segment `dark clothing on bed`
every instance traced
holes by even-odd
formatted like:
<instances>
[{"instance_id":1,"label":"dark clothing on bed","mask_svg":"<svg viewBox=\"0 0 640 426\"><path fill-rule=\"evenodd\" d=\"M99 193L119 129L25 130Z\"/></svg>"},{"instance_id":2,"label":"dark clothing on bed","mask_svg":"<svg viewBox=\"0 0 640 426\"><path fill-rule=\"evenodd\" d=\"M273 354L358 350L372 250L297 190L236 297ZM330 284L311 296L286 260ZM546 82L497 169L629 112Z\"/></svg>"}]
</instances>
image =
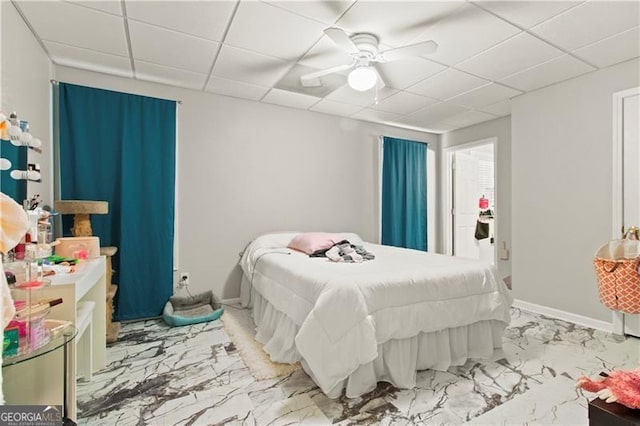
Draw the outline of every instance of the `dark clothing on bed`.
<instances>
[{"instance_id":1,"label":"dark clothing on bed","mask_svg":"<svg viewBox=\"0 0 640 426\"><path fill-rule=\"evenodd\" d=\"M333 246L343 244L349 244L351 243L347 240L343 240L326 249L321 249L314 252L309 255L309 257L326 257L326 252L332 248Z\"/></svg>"},{"instance_id":2,"label":"dark clothing on bed","mask_svg":"<svg viewBox=\"0 0 640 426\"><path fill-rule=\"evenodd\" d=\"M326 257L335 262L359 263L363 261L371 260L375 259L375 255L364 249L364 247L352 244L347 240L343 240L333 245L330 249L319 250L309 255L311 257Z\"/></svg>"}]
</instances>

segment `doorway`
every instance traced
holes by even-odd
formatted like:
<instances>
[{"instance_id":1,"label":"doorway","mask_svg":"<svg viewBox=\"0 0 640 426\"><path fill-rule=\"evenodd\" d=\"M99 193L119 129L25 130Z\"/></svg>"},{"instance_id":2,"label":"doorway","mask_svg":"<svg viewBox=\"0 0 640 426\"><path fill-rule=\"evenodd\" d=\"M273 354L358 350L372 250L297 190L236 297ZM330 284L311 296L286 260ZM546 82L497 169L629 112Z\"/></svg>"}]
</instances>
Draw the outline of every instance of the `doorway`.
<instances>
[{"instance_id":1,"label":"doorway","mask_svg":"<svg viewBox=\"0 0 640 426\"><path fill-rule=\"evenodd\" d=\"M630 226L640 226L640 88L636 88L614 94L614 138L614 155L614 200L614 221L613 238L618 239ZM640 337L640 315L621 314L614 311L613 319L614 333L619 334L627 334Z\"/></svg>"},{"instance_id":2,"label":"doorway","mask_svg":"<svg viewBox=\"0 0 640 426\"><path fill-rule=\"evenodd\" d=\"M495 246L497 225L496 174L496 138L490 138L445 149L445 186L444 190L446 211L444 215L445 219L445 253L455 256L481 260L496 265L496 251Z\"/></svg>"}]
</instances>

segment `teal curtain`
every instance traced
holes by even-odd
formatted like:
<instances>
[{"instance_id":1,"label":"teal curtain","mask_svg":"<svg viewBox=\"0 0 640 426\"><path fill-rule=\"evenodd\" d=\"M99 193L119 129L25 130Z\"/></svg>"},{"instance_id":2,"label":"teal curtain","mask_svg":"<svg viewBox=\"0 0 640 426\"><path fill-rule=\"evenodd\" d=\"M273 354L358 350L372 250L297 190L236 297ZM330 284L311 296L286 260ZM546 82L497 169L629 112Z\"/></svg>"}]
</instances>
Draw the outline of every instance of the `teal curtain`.
<instances>
[{"instance_id":1,"label":"teal curtain","mask_svg":"<svg viewBox=\"0 0 640 426\"><path fill-rule=\"evenodd\" d=\"M427 145L424 143L388 137L383 137L382 195L382 244L426 251L428 247L427 242Z\"/></svg>"},{"instance_id":2,"label":"teal curtain","mask_svg":"<svg viewBox=\"0 0 640 426\"><path fill-rule=\"evenodd\" d=\"M28 163L28 148L25 146L15 146L8 140L0 140L0 158L5 158L11 162L11 167L7 170L0 170L0 191L14 200L21 205L27 196L27 180L16 180L10 177L11 170L27 170Z\"/></svg>"},{"instance_id":3,"label":"teal curtain","mask_svg":"<svg viewBox=\"0 0 640 426\"><path fill-rule=\"evenodd\" d=\"M119 250L113 261L117 275L113 281L118 283L115 318L119 320L128 320L158 316L172 293L173 266L176 132L176 102L68 84L60 83L58 101L59 107L60 182L62 199L104 200L109 202L109 214L91 216L93 234L99 237L101 246L117 246Z\"/></svg>"}]
</instances>

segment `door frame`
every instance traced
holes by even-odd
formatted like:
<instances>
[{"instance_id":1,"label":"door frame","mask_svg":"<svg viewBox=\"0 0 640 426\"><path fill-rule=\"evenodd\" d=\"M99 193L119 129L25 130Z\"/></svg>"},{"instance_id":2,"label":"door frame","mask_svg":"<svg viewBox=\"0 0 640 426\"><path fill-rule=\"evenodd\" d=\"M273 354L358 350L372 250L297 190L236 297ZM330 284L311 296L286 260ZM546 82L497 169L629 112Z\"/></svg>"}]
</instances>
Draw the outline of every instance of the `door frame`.
<instances>
[{"instance_id":1,"label":"door frame","mask_svg":"<svg viewBox=\"0 0 640 426\"><path fill-rule=\"evenodd\" d=\"M613 101L612 158L612 197L613 201L612 210L612 239L619 239L624 231L623 214L623 104L625 98L640 95L640 87L637 87L613 93ZM614 334L624 335L624 314L617 311L612 311L612 330Z\"/></svg>"},{"instance_id":2,"label":"door frame","mask_svg":"<svg viewBox=\"0 0 640 426\"><path fill-rule=\"evenodd\" d=\"M442 237L443 245L443 253L447 255L453 255L453 173L452 167L454 155L456 151L465 150L479 146L492 144L493 148L494 176L495 195L496 217L494 220L494 265L496 268L498 264L498 247L499 235L498 226L499 210L498 187L498 163L497 136L483 139L447 147L443 147L441 160L443 177L441 186L442 202L441 216L443 224L443 233Z\"/></svg>"}]
</instances>

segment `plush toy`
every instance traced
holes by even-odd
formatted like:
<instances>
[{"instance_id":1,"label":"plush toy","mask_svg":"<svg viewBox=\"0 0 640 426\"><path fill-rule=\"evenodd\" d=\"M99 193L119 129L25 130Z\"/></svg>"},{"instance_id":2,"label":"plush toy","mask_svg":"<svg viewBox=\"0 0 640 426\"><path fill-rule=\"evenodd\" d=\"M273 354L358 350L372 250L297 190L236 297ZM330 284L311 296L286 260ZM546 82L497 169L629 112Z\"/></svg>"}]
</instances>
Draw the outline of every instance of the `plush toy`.
<instances>
[{"instance_id":1,"label":"plush toy","mask_svg":"<svg viewBox=\"0 0 640 426\"><path fill-rule=\"evenodd\" d=\"M614 371L608 374L600 373L605 377L602 379L592 380L586 377L580 377L577 381L577 386L589 392L597 392L599 398L607 401L607 403L616 402L629 408L636 409L640 409L640 369L632 371Z\"/></svg>"}]
</instances>

